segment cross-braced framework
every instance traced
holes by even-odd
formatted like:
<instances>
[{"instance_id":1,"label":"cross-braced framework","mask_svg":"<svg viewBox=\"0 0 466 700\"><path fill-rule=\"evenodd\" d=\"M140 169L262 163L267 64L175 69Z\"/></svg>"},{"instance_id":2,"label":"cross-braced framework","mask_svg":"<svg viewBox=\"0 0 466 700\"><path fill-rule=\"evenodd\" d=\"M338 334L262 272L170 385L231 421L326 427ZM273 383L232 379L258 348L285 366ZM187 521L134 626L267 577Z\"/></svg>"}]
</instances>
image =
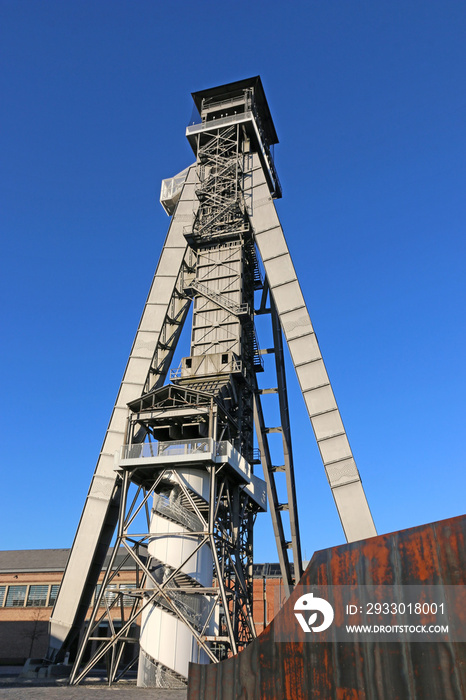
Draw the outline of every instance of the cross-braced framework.
<instances>
[{"instance_id":1,"label":"cross-braced framework","mask_svg":"<svg viewBox=\"0 0 466 700\"><path fill-rule=\"evenodd\" d=\"M163 385L172 362L174 353L190 307L190 300L184 290L187 279L191 279L195 266L195 252L189 247L184 257L164 319L160 334L157 340L155 349L145 383L145 392Z\"/></svg>"},{"instance_id":2,"label":"cross-braced framework","mask_svg":"<svg viewBox=\"0 0 466 700\"><path fill-rule=\"evenodd\" d=\"M105 553L117 523L117 536L113 552L123 548L135 565L135 585L122 593L111 590L118 560L114 554L108 566L73 670L72 683L77 683L106 656L111 683L136 662L123 649L136 641L134 626L140 624L138 685L173 685L187 679L189 661L214 662L243 648L255 635L252 613L252 556L254 520L268 499L285 592L289 594L302 571L290 422L285 372L283 335L289 349L345 534L350 541L376 534L358 472L272 199L282 197L273 159L273 147L278 141L259 77L192 94L202 121L187 128L187 136L196 156L196 164L162 184L162 202L172 221L126 368L51 621L50 659L58 660L83 624ZM176 369L170 366L191 305L192 321L190 353ZM273 347L260 350L255 328L256 317L268 318ZM258 381L267 353L274 355L274 376ZM277 398L273 425L263 402L267 393ZM84 662L89 645L99 636L100 643L88 662ZM108 637L96 635L104 615L107 619ZM264 481L254 474L254 466L262 463Z\"/></svg>"},{"instance_id":3,"label":"cross-braced framework","mask_svg":"<svg viewBox=\"0 0 466 700\"><path fill-rule=\"evenodd\" d=\"M109 684L116 682L134 666L139 656L139 640L134 631L146 609L155 606L180 620L189 630L209 659L215 662L240 651L256 636L252 614L252 552L250 544L251 516L258 510L246 492L238 489L234 479L227 473L221 453L228 451L228 444L192 441L182 446L206 466L208 455L220 463L207 465L210 498L208 503L188 487L182 473L175 469L159 468L163 453L174 445L148 442L128 446L121 464L122 495L117 539L82 640L70 679L70 684L77 684L98 664L106 659ZM153 557L150 553L154 535L151 531L151 509L156 511L167 521L181 525L197 543L176 569ZM192 558L206 545L213 553L212 587L206 587L185 572ZM173 687L185 684L182 676L155 661L158 686ZM130 559L134 562L135 580L132 586L116 592L112 587L117 575ZM125 650L130 644L135 648L131 660L122 667L121 662ZM98 646L88 661L83 663L88 647L97 642ZM157 532L158 538L173 537L173 532ZM144 466L124 466L140 459L144 459ZM106 622L108 637L98 632ZM115 556L123 549L127 552L125 558ZM129 607L124 599L132 600ZM131 494L131 485L137 490Z\"/></svg>"},{"instance_id":4,"label":"cross-braced framework","mask_svg":"<svg viewBox=\"0 0 466 700\"><path fill-rule=\"evenodd\" d=\"M243 165L243 157L238 124L220 128L213 133L204 134L204 138L199 138L197 156L199 185L196 194L201 204L194 225L192 235L203 241L214 239L218 240L223 237L231 238L232 233L238 234L251 231L246 216L242 187Z\"/></svg>"}]
</instances>

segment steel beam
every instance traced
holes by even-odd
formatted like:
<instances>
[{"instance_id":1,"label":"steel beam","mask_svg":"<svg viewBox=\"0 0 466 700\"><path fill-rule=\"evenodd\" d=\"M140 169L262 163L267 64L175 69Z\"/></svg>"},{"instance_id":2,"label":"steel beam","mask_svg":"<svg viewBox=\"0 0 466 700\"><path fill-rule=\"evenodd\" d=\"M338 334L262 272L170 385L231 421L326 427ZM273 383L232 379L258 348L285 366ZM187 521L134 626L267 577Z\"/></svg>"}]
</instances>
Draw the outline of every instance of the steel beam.
<instances>
[{"instance_id":1,"label":"steel beam","mask_svg":"<svg viewBox=\"0 0 466 700\"><path fill-rule=\"evenodd\" d=\"M257 154L252 154L249 175L249 190L246 197L249 218L254 232L255 241L263 263L269 288L276 307L306 405L321 456L347 541L353 541L377 535L361 481L310 318L263 169Z\"/></svg>"},{"instance_id":2,"label":"steel beam","mask_svg":"<svg viewBox=\"0 0 466 700\"><path fill-rule=\"evenodd\" d=\"M146 386L151 380L154 358L166 321L186 254L187 245L183 233L186 226L192 225L198 202L195 195L196 179L196 169L193 165L188 171L178 204L168 232L114 406L88 494L50 622L50 642L49 657L54 658L75 635L83 622L117 522L120 494L114 470L114 454L124 444L129 411L127 405L130 400L143 393ZM163 384L169 364L165 363L157 375L157 381ZM167 354L171 357L174 347L173 343Z\"/></svg>"}]
</instances>

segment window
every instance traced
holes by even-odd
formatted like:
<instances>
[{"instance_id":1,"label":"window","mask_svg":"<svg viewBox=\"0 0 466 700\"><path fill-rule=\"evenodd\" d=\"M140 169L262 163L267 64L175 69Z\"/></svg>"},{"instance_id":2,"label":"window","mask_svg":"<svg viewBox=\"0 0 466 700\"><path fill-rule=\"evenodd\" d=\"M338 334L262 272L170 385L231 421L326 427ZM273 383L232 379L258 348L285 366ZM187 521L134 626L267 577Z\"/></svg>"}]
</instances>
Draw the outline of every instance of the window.
<instances>
[{"instance_id":1,"label":"window","mask_svg":"<svg viewBox=\"0 0 466 700\"><path fill-rule=\"evenodd\" d=\"M104 595L101 601L101 606L105 608L105 601L110 606L113 601L114 601L116 597L116 593L108 589L116 589L116 584L109 584L106 588ZM95 592L95 599L96 601L101 589L101 584L97 584Z\"/></svg>"},{"instance_id":2,"label":"window","mask_svg":"<svg viewBox=\"0 0 466 700\"><path fill-rule=\"evenodd\" d=\"M107 587L105 594L105 598L109 606L116 599L117 595L111 590L109 589L116 589L116 584L109 584Z\"/></svg>"},{"instance_id":3,"label":"window","mask_svg":"<svg viewBox=\"0 0 466 700\"><path fill-rule=\"evenodd\" d=\"M29 607L45 607L47 604L47 598L49 589L49 585L30 585L26 606Z\"/></svg>"},{"instance_id":4,"label":"window","mask_svg":"<svg viewBox=\"0 0 466 700\"><path fill-rule=\"evenodd\" d=\"M49 600L49 606L53 606L55 603L58 593L60 585L56 584L57 585L51 585L51 588Z\"/></svg>"},{"instance_id":5,"label":"window","mask_svg":"<svg viewBox=\"0 0 466 700\"><path fill-rule=\"evenodd\" d=\"M23 607L25 601L27 586L25 585L12 585L8 587L8 591L6 600L5 607Z\"/></svg>"},{"instance_id":6,"label":"window","mask_svg":"<svg viewBox=\"0 0 466 700\"><path fill-rule=\"evenodd\" d=\"M125 607L128 606L132 606L133 603L135 599L132 596L128 595L124 595L123 598L123 604ZM128 584L121 584L120 587L120 591L126 590L130 590L134 588L134 585Z\"/></svg>"},{"instance_id":7,"label":"window","mask_svg":"<svg viewBox=\"0 0 466 700\"><path fill-rule=\"evenodd\" d=\"M4 585L0 586L0 607L52 607L55 603L60 586L59 584L35 584L31 585Z\"/></svg>"}]
</instances>

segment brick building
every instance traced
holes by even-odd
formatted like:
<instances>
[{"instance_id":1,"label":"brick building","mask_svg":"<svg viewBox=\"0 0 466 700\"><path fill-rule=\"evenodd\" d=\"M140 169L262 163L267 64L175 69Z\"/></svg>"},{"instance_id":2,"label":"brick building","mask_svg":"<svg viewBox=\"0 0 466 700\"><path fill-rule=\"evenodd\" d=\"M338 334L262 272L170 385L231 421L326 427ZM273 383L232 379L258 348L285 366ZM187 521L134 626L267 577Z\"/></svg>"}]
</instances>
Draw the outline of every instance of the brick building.
<instances>
[{"instance_id":1,"label":"brick building","mask_svg":"<svg viewBox=\"0 0 466 700\"><path fill-rule=\"evenodd\" d=\"M58 591L69 554L70 549L52 549L48 550L22 550L0 551L0 665L10 665L21 664L29 657L43 657L47 651L48 639L48 622ZM257 633L260 634L264 628L274 617L283 601L284 594L279 564L254 564L253 601L253 612ZM134 569L132 565L122 567L110 589L124 590L132 587L134 582ZM123 596L123 604L131 606L132 598ZM112 600L112 590L108 590L106 598L109 604ZM118 612L116 608L112 617L118 622ZM103 622L102 633L106 633Z\"/></svg>"}]
</instances>

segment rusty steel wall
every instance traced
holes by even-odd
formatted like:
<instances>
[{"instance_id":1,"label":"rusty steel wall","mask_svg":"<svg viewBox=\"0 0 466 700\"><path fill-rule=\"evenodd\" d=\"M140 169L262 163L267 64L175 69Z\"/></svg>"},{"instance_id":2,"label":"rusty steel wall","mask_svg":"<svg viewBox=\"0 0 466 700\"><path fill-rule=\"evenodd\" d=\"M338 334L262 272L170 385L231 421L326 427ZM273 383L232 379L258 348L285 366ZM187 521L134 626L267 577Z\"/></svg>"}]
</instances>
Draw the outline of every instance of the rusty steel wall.
<instances>
[{"instance_id":1,"label":"rusty steel wall","mask_svg":"<svg viewBox=\"0 0 466 700\"><path fill-rule=\"evenodd\" d=\"M302 587L312 585L375 585L379 584L402 585L424 584L466 585L466 516L453 518L316 552L300 583L272 623L240 654L223 662L206 666L190 664L187 700L464 700L466 696L466 643L436 642L392 643L324 643L274 642L274 628L280 615L281 629L289 628L290 638L295 634L293 604L302 593ZM462 609L452 613L464 619L466 610Z\"/></svg>"}]
</instances>

